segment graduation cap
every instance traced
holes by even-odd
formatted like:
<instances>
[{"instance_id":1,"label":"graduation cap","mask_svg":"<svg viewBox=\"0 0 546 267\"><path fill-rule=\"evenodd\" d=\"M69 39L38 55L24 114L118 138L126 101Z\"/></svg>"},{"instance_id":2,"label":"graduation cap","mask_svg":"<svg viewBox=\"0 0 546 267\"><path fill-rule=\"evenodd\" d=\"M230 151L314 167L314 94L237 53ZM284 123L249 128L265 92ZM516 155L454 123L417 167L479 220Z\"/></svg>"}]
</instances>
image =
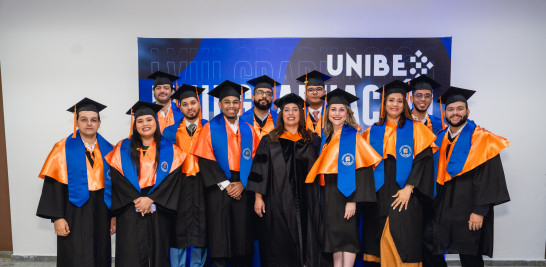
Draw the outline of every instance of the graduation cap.
<instances>
[{"instance_id":1,"label":"graduation cap","mask_svg":"<svg viewBox=\"0 0 546 267\"><path fill-rule=\"evenodd\" d=\"M159 112L163 107L163 106L156 104L148 102L142 101L137 101L126 113L127 115L131 115L131 125L129 138L131 138L132 134L133 124L133 118L135 119L141 116L146 115L151 115L155 117L158 111Z\"/></svg>"},{"instance_id":2,"label":"graduation cap","mask_svg":"<svg viewBox=\"0 0 546 267\"><path fill-rule=\"evenodd\" d=\"M294 93L290 93L286 95L276 100L275 100L274 104L282 109L285 105L292 103L297 105L300 109L303 108L305 100L298 95Z\"/></svg>"},{"instance_id":3,"label":"graduation cap","mask_svg":"<svg viewBox=\"0 0 546 267\"><path fill-rule=\"evenodd\" d=\"M359 98L350 93L346 92L346 91L339 88L336 88L336 89L332 91L326 95L322 96L321 99L328 102L327 103L328 105L335 104L343 104L348 106L353 102L354 102L360 99Z\"/></svg>"},{"instance_id":4,"label":"graduation cap","mask_svg":"<svg viewBox=\"0 0 546 267\"><path fill-rule=\"evenodd\" d=\"M324 86L326 81L332 78L332 77L315 70L314 70L310 72L297 78L297 80L301 82L306 84L306 86Z\"/></svg>"},{"instance_id":5,"label":"graduation cap","mask_svg":"<svg viewBox=\"0 0 546 267\"><path fill-rule=\"evenodd\" d=\"M206 89L199 87L186 84L182 84L179 88L171 97L171 99L182 100L189 97L194 97L198 99L199 100L198 94L199 95Z\"/></svg>"},{"instance_id":6,"label":"graduation cap","mask_svg":"<svg viewBox=\"0 0 546 267\"><path fill-rule=\"evenodd\" d=\"M241 102L242 102L242 98L244 93L249 90L248 88L241 85L228 80L226 80L209 92L208 94L221 100L226 97L229 96L233 96L241 98ZM242 105L240 110L242 116Z\"/></svg>"},{"instance_id":7,"label":"graduation cap","mask_svg":"<svg viewBox=\"0 0 546 267\"><path fill-rule=\"evenodd\" d=\"M172 88L172 86L173 82L179 79L180 79L180 77L173 75L161 71L157 71L155 72L147 77L147 78L151 80L155 80L154 85L154 89L157 85L170 84Z\"/></svg>"},{"instance_id":8,"label":"graduation cap","mask_svg":"<svg viewBox=\"0 0 546 267\"><path fill-rule=\"evenodd\" d=\"M261 88L273 89L276 85L280 85L282 84L278 82L266 75L264 75L247 81L247 83L253 86L254 86L254 90Z\"/></svg>"},{"instance_id":9,"label":"graduation cap","mask_svg":"<svg viewBox=\"0 0 546 267\"><path fill-rule=\"evenodd\" d=\"M414 90L429 90L432 92L437 88L441 86L439 83L429 77L425 75L422 75L418 77L413 79L408 83L413 87Z\"/></svg>"},{"instance_id":10,"label":"graduation cap","mask_svg":"<svg viewBox=\"0 0 546 267\"><path fill-rule=\"evenodd\" d=\"M103 110L106 106L102 104L90 99L86 97L68 109L66 110L74 114L74 129L72 138L76 138L77 118L77 114L82 111L93 111L98 113Z\"/></svg>"},{"instance_id":11,"label":"graduation cap","mask_svg":"<svg viewBox=\"0 0 546 267\"><path fill-rule=\"evenodd\" d=\"M381 115L379 116L383 117L383 112L384 100L385 96L387 96L393 93L399 93L407 97L407 94L415 89L407 83L405 83L399 80L396 80L384 85L376 90L374 91L382 94L381 105L380 111Z\"/></svg>"},{"instance_id":12,"label":"graduation cap","mask_svg":"<svg viewBox=\"0 0 546 267\"><path fill-rule=\"evenodd\" d=\"M467 106L468 108L468 104L467 102L468 100L476 91L451 86L437 101L437 102L442 103L440 104L445 103L446 106L452 103L460 101L464 102Z\"/></svg>"}]
</instances>

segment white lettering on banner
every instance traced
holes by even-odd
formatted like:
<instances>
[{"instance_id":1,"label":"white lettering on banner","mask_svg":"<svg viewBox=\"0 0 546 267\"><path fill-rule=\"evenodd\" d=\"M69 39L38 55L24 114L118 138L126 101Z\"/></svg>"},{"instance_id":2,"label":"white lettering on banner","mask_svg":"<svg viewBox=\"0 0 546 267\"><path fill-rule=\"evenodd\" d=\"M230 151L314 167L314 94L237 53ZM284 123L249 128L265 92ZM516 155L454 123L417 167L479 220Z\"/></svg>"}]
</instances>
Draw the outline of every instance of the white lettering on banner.
<instances>
[{"instance_id":1,"label":"white lettering on banner","mask_svg":"<svg viewBox=\"0 0 546 267\"><path fill-rule=\"evenodd\" d=\"M343 70L343 55L338 55L337 58L337 66L335 70L333 67L333 55L327 55L327 69L329 74L335 76L340 75Z\"/></svg>"},{"instance_id":2,"label":"white lettering on banner","mask_svg":"<svg viewBox=\"0 0 546 267\"><path fill-rule=\"evenodd\" d=\"M352 71L355 71L361 79L362 75L362 55L360 55L360 54L356 56L356 62L347 52L346 55L346 76L352 76Z\"/></svg>"},{"instance_id":3,"label":"white lettering on banner","mask_svg":"<svg viewBox=\"0 0 546 267\"><path fill-rule=\"evenodd\" d=\"M393 55L393 76L407 76L407 72L404 68L404 63L402 60L402 55Z\"/></svg>"},{"instance_id":4,"label":"white lettering on banner","mask_svg":"<svg viewBox=\"0 0 546 267\"><path fill-rule=\"evenodd\" d=\"M389 64L388 66L387 58L383 55L374 55L374 76L385 76L389 73L390 69Z\"/></svg>"},{"instance_id":5,"label":"white lettering on banner","mask_svg":"<svg viewBox=\"0 0 546 267\"><path fill-rule=\"evenodd\" d=\"M372 114L371 118L370 116L370 104L372 99L376 99L380 99L380 94L374 91L378 89L379 88L375 85L371 84L369 85L368 85L363 88L362 101L362 113L363 123L367 125L371 125L379 120L379 115L380 115L379 111L373 111ZM370 93L372 93L372 98L371 100L370 97Z\"/></svg>"},{"instance_id":6,"label":"white lettering on banner","mask_svg":"<svg viewBox=\"0 0 546 267\"><path fill-rule=\"evenodd\" d=\"M355 102L351 103L350 106L351 110L353 110L354 115L353 115L356 122L359 123L360 123L360 118L358 110L358 105L356 100ZM355 85L348 85L345 87L345 91L354 95L356 95L355 89Z\"/></svg>"}]
</instances>

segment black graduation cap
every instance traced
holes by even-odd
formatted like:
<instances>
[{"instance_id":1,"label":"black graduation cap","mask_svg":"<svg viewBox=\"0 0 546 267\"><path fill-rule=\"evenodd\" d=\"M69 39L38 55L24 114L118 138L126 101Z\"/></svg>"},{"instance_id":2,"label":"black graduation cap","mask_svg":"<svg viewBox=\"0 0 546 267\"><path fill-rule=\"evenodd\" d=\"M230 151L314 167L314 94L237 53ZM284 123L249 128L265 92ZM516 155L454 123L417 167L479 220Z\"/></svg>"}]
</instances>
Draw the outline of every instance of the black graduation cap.
<instances>
[{"instance_id":1,"label":"black graduation cap","mask_svg":"<svg viewBox=\"0 0 546 267\"><path fill-rule=\"evenodd\" d=\"M298 95L294 93L290 93L286 95L285 95L282 97L275 100L274 104L278 107L282 109L285 105L292 103L297 104L300 109L303 108L304 104L304 99L302 98Z\"/></svg>"},{"instance_id":2,"label":"black graduation cap","mask_svg":"<svg viewBox=\"0 0 546 267\"><path fill-rule=\"evenodd\" d=\"M198 98L198 95L202 93L205 89L203 88L190 85L186 84L182 84L179 88L171 97L171 99L182 100L189 97L193 97Z\"/></svg>"},{"instance_id":3,"label":"black graduation cap","mask_svg":"<svg viewBox=\"0 0 546 267\"><path fill-rule=\"evenodd\" d=\"M382 93L384 89L384 94L383 98L390 94L395 93L400 93L403 95L405 95L413 90L414 90L413 87L399 80L395 80L377 89L375 92Z\"/></svg>"},{"instance_id":4,"label":"black graduation cap","mask_svg":"<svg viewBox=\"0 0 546 267\"><path fill-rule=\"evenodd\" d=\"M467 106L468 108L468 105L467 100L477 91L450 86L448 90L437 100L437 102L444 103L446 106L452 103L460 101L464 102Z\"/></svg>"},{"instance_id":5,"label":"black graduation cap","mask_svg":"<svg viewBox=\"0 0 546 267\"><path fill-rule=\"evenodd\" d=\"M221 100L226 97L229 96L241 97L242 93L243 93L249 90L248 88L241 85L228 80L226 80L209 92L208 94Z\"/></svg>"},{"instance_id":6,"label":"black graduation cap","mask_svg":"<svg viewBox=\"0 0 546 267\"><path fill-rule=\"evenodd\" d=\"M359 98L350 93L346 92L346 91L339 88L336 88L336 89L321 97L322 100L326 100L328 105L335 104L343 104L348 106L353 102L354 102L360 99Z\"/></svg>"},{"instance_id":7,"label":"black graduation cap","mask_svg":"<svg viewBox=\"0 0 546 267\"><path fill-rule=\"evenodd\" d=\"M151 115L155 116L163 107L163 106L149 102L142 101L138 101L133 105L131 109L129 109L125 114L130 115L134 114L135 119L136 118L140 116L147 115Z\"/></svg>"},{"instance_id":8,"label":"black graduation cap","mask_svg":"<svg viewBox=\"0 0 546 267\"><path fill-rule=\"evenodd\" d=\"M102 104L90 99L86 97L68 109L66 110L72 113L74 112L78 113L81 111L93 111L98 113L103 110L106 106Z\"/></svg>"},{"instance_id":9,"label":"black graduation cap","mask_svg":"<svg viewBox=\"0 0 546 267\"><path fill-rule=\"evenodd\" d=\"M313 71L301 76L296 79L304 84L307 79L307 85L310 86L324 86L326 81L332 78L332 77L315 70L313 70Z\"/></svg>"},{"instance_id":10,"label":"black graduation cap","mask_svg":"<svg viewBox=\"0 0 546 267\"><path fill-rule=\"evenodd\" d=\"M418 76L420 77L415 78L410 81L409 82L412 87L414 87L414 90L419 90L424 89L429 90L432 92L437 88L441 86L440 84L431 78L425 75Z\"/></svg>"},{"instance_id":11,"label":"black graduation cap","mask_svg":"<svg viewBox=\"0 0 546 267\"><path fill-rule=\"evenodd\" d=\"M254 90L261 88L273 89L275 85L280 85L282 84L278 82L266 75L264 75L247 81L247 83L253 86L254 86Z\"/></svg>"},{"instance_id":12,"label":"black graduation cap","mask_svg":"<svg viewBox=\"0 0 546 267\"><path fill-rule=\"evenodd\" d=\"M179 79L180 79L180 77L173 75L161 71L157 71L147 77L148 79L155 80L154 85L154 87L158 85L169 84L172 86L173 82Z\"/></svg>"}]
</instances>

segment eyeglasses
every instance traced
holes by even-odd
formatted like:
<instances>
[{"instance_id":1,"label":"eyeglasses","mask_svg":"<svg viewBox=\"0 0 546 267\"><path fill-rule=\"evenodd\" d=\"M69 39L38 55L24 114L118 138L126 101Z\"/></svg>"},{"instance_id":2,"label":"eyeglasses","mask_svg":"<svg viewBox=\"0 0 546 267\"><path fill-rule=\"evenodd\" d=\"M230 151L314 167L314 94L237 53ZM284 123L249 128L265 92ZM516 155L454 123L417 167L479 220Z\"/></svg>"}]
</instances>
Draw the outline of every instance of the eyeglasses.
<instances>
[{"instance_id":1,"label":"eyeglasses","mask_svg":"<svg viewBox=\"0 0 546 267\"><path fill-rule=\"evenodd\" d=\"M431 99L432 97L432 95L431 94L427 94L417 93L414 97L418 99L422 99L423 98L427 100Z\"/></svg>"},{"instance_id":2,"label":"eyeglasses","mask_svg":"<svg viewBox=\"0 0 546 267\"><path fill-rule=\"evenodd\" d=\"M264 94L268 97L271 97L272 96L272 92L266 92L259 90L255 92L255 95L259 96L263 96Z\"/></svg>"},{"instance_id":3,"label":"eyeglasses","mask_svg":"<svg viewBox=\"0 0 546 267\"><path fill-rule=\"evenodd\" d=\"M323 88L318 88L316 89L309 89L306 91L310 94L316 94L324 90Z\"/></svg>"}]
</instances>

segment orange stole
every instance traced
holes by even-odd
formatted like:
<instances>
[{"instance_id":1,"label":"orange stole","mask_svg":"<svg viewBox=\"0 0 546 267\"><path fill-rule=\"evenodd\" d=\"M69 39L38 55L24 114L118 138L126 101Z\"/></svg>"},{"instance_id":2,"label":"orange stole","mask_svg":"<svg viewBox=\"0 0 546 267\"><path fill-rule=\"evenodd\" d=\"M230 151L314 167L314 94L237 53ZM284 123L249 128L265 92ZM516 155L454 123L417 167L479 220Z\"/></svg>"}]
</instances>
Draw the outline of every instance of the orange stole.
<instances>
[{"instance_id":1,"label":"orange stole","mask_svg":"<svg viewBox=\"0 0 546 267\"><path fill-rule=\"evenodd\" d=\"M420 122L414 121L412 119L413 124L414 142L413 157L414 157L430 146L433 150L433 154L438 148L434 143L436 136L425 125ZM394 156L396 158L397 153L396 148L396 135L397 125L391 122L386 122L385 132L383 158L388 158L388 155ZM361 134L368 143L370 142L370 136L371 125ZM408 119L406 123L409 121Z\"/></svg>"},{"instance_id":2,"label":"orange stole","mask_svg":"<svg viewBox=\"0 0 546 267\"><path fill-rule=\"evenodd\" d=\"M324 174L334 174L338 172L338 161L341 130L340 129L334 133L329 143L325 144L319 157L314 164L306 178L305 183L313 183L317 175L320 174L320 184L324 186ZM381 161L381 157L365 139L360 134L356 134L355 167L357 169L364 167L375 166Z\"/></svg>"},{"instance_id":3,"label":"orange stole","mask_svg":"<svg viewBox=\"0 0 546 267\"><path fill-rule=\"evenodd\" d=\"M264 127L260 127L254 118L254 129L256 133L257 133L260 140L261 140L261 138L272 131L275 127L271 114L269 114L265 124Z\"/></svg>"},{"instance_id":4,"label":"orange stole","mask_svg":"<svg viewBox=\"0 0 546 267\"><path fill-rule=\"evenodd\" d=\"M158 123L159 123L161 134L165 128L175 123L172 109L172 105L168 110L167 116L164 117L160 112L157 113Z\"/></svg>"},{"instance_id":5,"label":"orange stole","mask_svg":"<svg viewBox=\"0 0 546 267\"><path fill-rule=\"evenodd\" d=\"M311 114L308 113L307 115L306 122L306 129L310 130L316 133L319 137L321 136L322 118L323 113L321 116L321 117L318 122L313 122L311 119Z\"/></svg>"},{"instance_id":6,"label":"orange stole","mask_svg":"<svg viewBox=\"0 0 546 267\"><path fill-rule=\"evenodd\" d=\"M458 176L470 171L496 156L505 148L509 146L510 142L506 139L504 137L498 136L486 130L476 126L472 136L470 151L463 167L462 171L454 176ZM448 139L448 133L446 133L442 142L439 153L437 182L442 185L446 182L451 180L452 178L447 171L447 164L449 161L453 148L459 137L458 135L451 143ZM446 156L447 144L452 144L447 159Z\"/></svg>"},{"instance_id":7,"label":"orange stole","mask_svg":"<svg viewBox=\"0 0 546 267\"><path fill-rule=\"evenodd\" d=\"M184 152L188 154L182 165L182 170L185 174L189 176L193 176L197 174L200 170L198 164L196 156L189 154L191 150L193 145L197 139L202 128L201 120L197 118L197 127L193 136L189 136L187 131L185 122L185 118L184 118L177 130L176 137L176 143L179 148Z\"/></svg>"},{"instance_id":8,"label":"orange stole","mask_svg":"<svg viewBox=\"0 0 546 267\"><path fill-rule=\"evenodd\" d=\"M202 128L197 140L191 151L192 155L214 161L216 161L213 151L212 147L210 127L210 123L206 123ZM241 155L240 146L240 135L233 132L227 121L226 120L225 124L227 136L228 150L228 156L229 166L230 170L235 171L240 171L240 159ZM253 158L260 140L259 140L258 136L251 126L252 131L253 143L253 148L252 152Z\"/></svg>"},{"instance_id":9,"label":"orange stole","mask_svg":"<svg viewBox=\"0 0 546 267\"><path fill-rule=\"evenodd\" d=\"M303 138L302 137L299 132L296 132L296 134L293 134L287 131L284 131L284 133L278 137L281 138L286 139L295 142L296 142Z\"/></svg>"},{"instance_id":10,"label":"orange stole","mask_svg":"<svg viewBox=\"0 0 546 267\"><path fill-rule=\"evenodd\" d=\"M43 179L47 176L52 178L63 184L68 184L67 166L65 150L66 137L60 141L56 143L47 158L39 175L39 178ZM95 159L94 165L92 167L86 155L86 158L88 185L89 191L96 191L104 188L104 173L102 156L97 142L93 151Z\"/></svg>"},{"instance_id":11,"label":"orange stole","mask_svg":"<svg viewBox=\"0 0 546 267\"><path fill-rule=\"evenodd\" d=\"M156 177L156 172L157 166L155 166L156 144L154 140L147 150L145 154L140 150L140 177L138 177L140 188L144 188L155 185ZM105 157L107 162L109 163L111 167L117 169L123 176L123 170L122 168L120 150L122 141L118 142L118 143L110 153ZM174 153L172 165L170 169L170 174L179 167L181 166L185 159L187 154L181 150L176 146L173 145L173 151Z\"/></svg>"},{"instance_id":12,"label":"orange stole","mask_svg":"<svg viewBox=\"0 0 546 267\"><path fill-rule=\"evenodd\" d=\"M389 218L387 218L380 242L380 260L381 266L388 267L394 266L399 267L397 266L404 267L421 267L423 262L411 263L406 263L402 262L398 252L394 241L390 231L390 227Z\"/></svg>"}]
</instances>

